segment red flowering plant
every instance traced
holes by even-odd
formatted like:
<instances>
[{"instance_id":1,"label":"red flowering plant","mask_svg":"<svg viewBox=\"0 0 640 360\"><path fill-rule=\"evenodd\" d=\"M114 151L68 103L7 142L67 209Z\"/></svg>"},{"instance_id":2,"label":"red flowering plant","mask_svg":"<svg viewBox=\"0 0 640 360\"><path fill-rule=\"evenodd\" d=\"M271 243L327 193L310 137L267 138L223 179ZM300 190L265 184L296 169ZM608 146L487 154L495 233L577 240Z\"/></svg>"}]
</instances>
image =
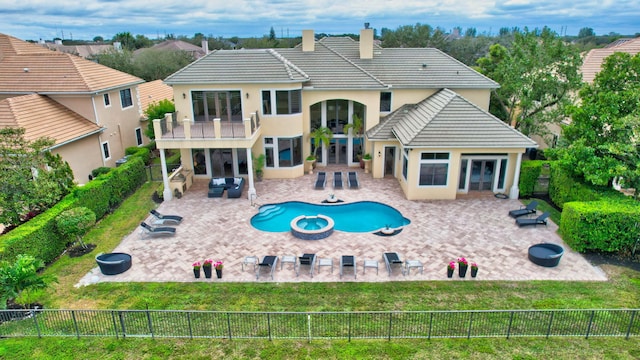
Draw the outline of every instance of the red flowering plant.
<instances>
[{"instance_id":1,"label":"red flowering plant","mask_svg":"<svg viewBox=\"0 0 640 360\"><path fill-rule=\"evenodd\" d=\"M460 267L464 267L468 266L468 261L463 257L461 257L457 259L458 264Z\"/></svg>"},{"instance_id":2,"label":"red flowering plant","mask_svg":"<svg viewBox=\"0 0 640 360\"><path fill-rule=\"evenodd\" d=\"M205 267L211 267L213 263L213 260L211 259L208 259L204 260L204 261L202 266Z\"/></svg>"},{"instance_id":3,"label":"red flowering plant","mask_svg":"<svg viewBox=\"0 0 640 360\"><path fill-rule=\"evenodd\" d=\"M449 262L447 269L448 268L450 270L455 270L456 264L454 261L453 261Z\"/></svg>"},{"instance_id":4,"label":"red flowering plant","mask_svg":"<svg viewBox=\"0 0 640 360\"><path fill-rule=\"evenodd\" d=\"M194 270L200 270L201 266L202 266L200 262L198 261L197 261L192 264Z\"/></svg>"},{"instance_id":5,"label":"red flowering plant","mask_svg":"<svg viewBox=\"0 0 640 360\"><path fill-rule=\"evenodd\" d=\"M477 263L473 262L475 263L471 263L471 269L476 271L478 270L478 266Z\"/></svg>"},{"instance_id":6,"label":"red flowering plant","mask_svg":"<svg viewBox=\"0 0 640 360\"><path fill-rule=\"evenodd\" d=\"M224 266L222 261L218 261L213 264L213 265L216 270L222 270Z\"/></svg>"}]
</instances>

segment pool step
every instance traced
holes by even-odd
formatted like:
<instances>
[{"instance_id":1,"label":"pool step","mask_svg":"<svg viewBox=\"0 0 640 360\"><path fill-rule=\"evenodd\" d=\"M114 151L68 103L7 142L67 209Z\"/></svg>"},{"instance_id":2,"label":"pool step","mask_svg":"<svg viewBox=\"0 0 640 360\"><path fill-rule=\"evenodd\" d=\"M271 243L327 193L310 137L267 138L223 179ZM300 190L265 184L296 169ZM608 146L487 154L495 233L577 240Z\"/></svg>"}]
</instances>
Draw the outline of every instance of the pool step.
<instances>
[{"instance_id":1,"label":"pool step","mask_svg":"<svg viewBox=\"0 0 640 360\"><path fill-rule=\"evenodd\" d=\"M274 206L269 206L266 208L261 208L259 213L254 220L255 221L267 221L278 215L282 214L286 210L284 208L276 205L272 205Z\"/></svg>"}]
</instances>

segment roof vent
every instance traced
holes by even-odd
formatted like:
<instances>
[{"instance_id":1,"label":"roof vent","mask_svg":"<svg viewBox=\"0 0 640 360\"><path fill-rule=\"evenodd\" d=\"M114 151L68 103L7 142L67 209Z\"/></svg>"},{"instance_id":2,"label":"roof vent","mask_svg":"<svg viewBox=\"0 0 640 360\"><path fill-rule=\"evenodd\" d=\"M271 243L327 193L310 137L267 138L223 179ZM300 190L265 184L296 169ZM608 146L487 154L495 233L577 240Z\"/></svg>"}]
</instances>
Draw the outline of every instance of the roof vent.
<instances>
[{"instance_id":1,"label":"roof vent","mask_svg":"<svg viewBox=\"0 0 640 360\"><path fill-rule=\"evenodd\" d=\"M427 68L427 64L425 63L424 63L420 66L422 66L422 69L426 69Z\"/></svg>"},{"instance_id":2,"label":"roof vent","mask_svg":"<svg viewBox=\"0 0 640 360\"><path fill-rule=\"evenodd\" d=\"M23 71L26 73L29 72L29 68L25 67L24 69L23 67Z\"/></svg>"}]
</instances>

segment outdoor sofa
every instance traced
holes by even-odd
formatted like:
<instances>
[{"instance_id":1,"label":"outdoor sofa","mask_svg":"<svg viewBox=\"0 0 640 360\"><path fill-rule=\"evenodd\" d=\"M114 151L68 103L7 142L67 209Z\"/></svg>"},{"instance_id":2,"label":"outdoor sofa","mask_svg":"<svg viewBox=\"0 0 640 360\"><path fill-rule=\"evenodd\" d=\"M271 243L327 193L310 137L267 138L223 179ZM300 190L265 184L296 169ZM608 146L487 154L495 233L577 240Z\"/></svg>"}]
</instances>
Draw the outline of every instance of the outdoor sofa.
<instances>
[{"instance_id":1,"label":"outdoor sofa","mask_svg":"<svg viewBox=\"0 0 640 360\"><path fill-rule=\"evenodd\" d=\"M227 192L227 198L240 198L245 185L245 179L241 177L234 178L230 177L226 178L212 178L209 183L209 188L208 197L221 197L226 189Z\"/></svg>"}]
</instances>

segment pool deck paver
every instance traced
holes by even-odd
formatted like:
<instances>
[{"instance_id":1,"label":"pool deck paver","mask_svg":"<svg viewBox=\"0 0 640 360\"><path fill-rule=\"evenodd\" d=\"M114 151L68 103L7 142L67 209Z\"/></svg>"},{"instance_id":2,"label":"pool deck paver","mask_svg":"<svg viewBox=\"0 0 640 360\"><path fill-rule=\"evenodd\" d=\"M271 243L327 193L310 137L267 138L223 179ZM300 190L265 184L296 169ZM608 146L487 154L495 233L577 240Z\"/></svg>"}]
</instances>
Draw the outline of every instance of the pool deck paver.
<instances>
[{"instance_id":1,"label":"pool deck paver","mask_svg":"<svg viewBox=\"0 0 640 360\"><path fill-rule=\"evenodd\" d=\"M285 255L300 256L304 253L314 253L320 258L332 258L335 266L342 255L356 255L359 273L357 277L339 277L339 271L315 270L313 278L305 271L297 276L291 264L276 268L273 281L269 276L260 276L259 282L331 282L346 281L369 282L437 280L447 281L526 280L604 281L608 278L601 269L592 265L581 255L571 250L556 233L557 225L550 221L548 226L519 228L508 214L509 210L520 208L520 201L500 199L482 194L455 200L407 201L396 178L374 179L360 169L330 166L325 169L328 177L325 190L313 190L316 174L290 179L265 180L256 183L257 197L254 207L247 198L247 186L240 199L207 198L207 180L197 180L181 199L163 202L157 209L161 213L182 215L184 219L174 237L152 237L141 239L139 228L124 238L114 251L132 254L133 262L131 269L122 274L111 276L102 275L97 266L79 280L78 286L102 282L255 282L256 277L252 266L241 267L246 256ZM318 203L327 198L330 193L347 202L368 200L381 202L393 206L412 222L397 235L388 238L368 233L348 233L336 231L328 238L316 241L300 240L289 233L268 233L253 229L249 219L256 214L260 205L290 201ZM557 243L564 247L565 253L557 268L547 268L533 264L527 257L528 246L543 242ZM420 260L424 266L424 272L414 271L404 277L398 270L389 277L381 254L392 251L400 253L402 260ZM190 264L208 258L224 261L223 279L194 278ZM446 264L462 256L479 265L478 277L446 278ZM360 189L332 189L333 171L358 171ZM364 259L378 259L381 271L362 271Z\"/></svg>"}]
</instances>

